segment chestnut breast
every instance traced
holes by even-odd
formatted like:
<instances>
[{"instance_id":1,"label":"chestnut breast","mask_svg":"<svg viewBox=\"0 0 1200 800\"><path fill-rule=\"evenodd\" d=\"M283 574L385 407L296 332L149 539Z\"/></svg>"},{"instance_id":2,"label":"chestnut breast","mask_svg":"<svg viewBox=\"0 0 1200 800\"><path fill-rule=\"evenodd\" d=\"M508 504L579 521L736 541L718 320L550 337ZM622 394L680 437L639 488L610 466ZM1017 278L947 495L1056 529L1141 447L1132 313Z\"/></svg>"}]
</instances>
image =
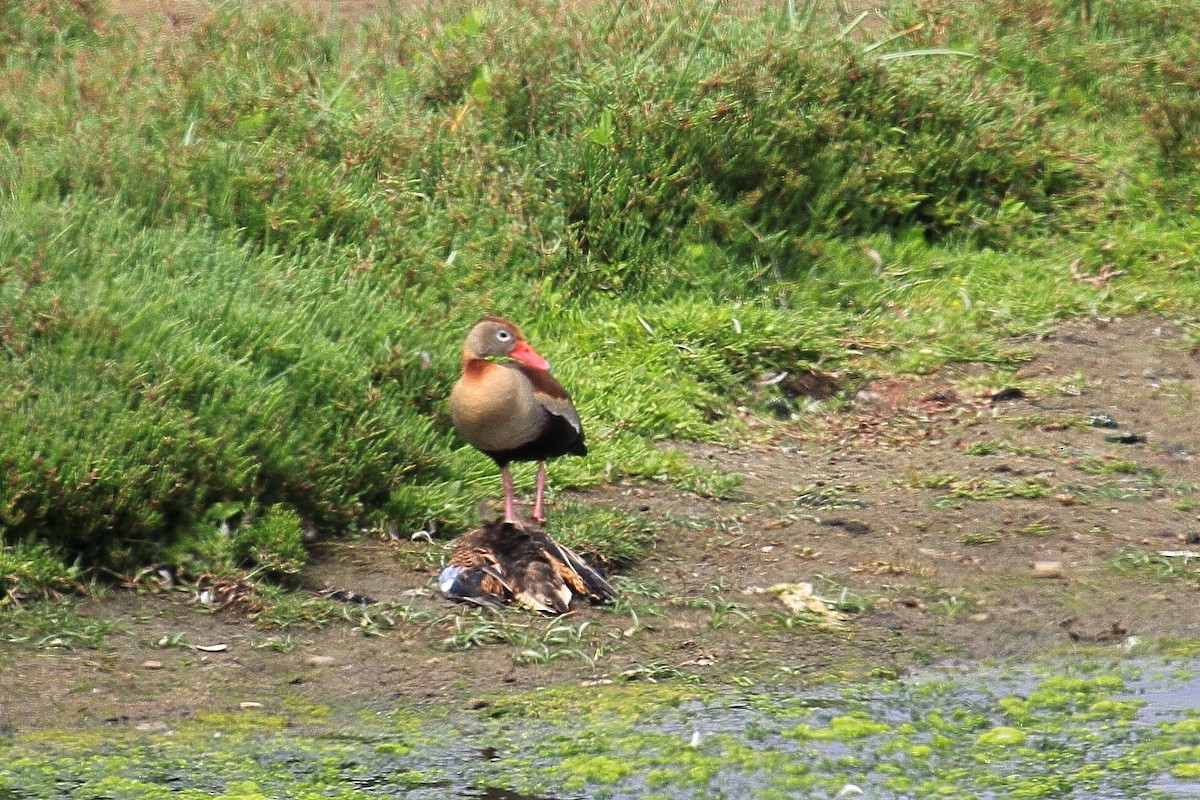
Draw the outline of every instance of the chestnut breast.
<instances>
[{"instance_id":1,"label":"chestnut breast","mask_svg":"<svg viewBox=\"0 0 1200 800\"><path fill-rule=\"evenodd\" d=\"M462 375L451 391L450 410L453 424L468 443L484 452L500 452L516 449L536 439L549 422L549 413L534 395L531 382L520 370L513 366L478 359L465 362Z\"/></svg>"}]
</instances>

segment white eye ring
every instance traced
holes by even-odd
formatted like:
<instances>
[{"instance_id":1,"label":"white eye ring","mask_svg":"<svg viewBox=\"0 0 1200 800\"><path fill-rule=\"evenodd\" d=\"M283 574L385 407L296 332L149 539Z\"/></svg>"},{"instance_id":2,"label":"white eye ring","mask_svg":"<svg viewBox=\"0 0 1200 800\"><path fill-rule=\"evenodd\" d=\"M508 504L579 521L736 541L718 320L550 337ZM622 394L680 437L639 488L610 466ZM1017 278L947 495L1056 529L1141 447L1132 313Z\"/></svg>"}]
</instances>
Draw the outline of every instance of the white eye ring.
<instances>
[{"instance_id":1,"label":"white eye ring","mask_svg":"<svg viewBox=\"0 0 1200 800\"><path fill-rule=\"evenodd\" d=\"M504 330L498 330L496 334L498 340L505 342L510 340L511 335L508 331Z\"/></svg>"}]
</instances>

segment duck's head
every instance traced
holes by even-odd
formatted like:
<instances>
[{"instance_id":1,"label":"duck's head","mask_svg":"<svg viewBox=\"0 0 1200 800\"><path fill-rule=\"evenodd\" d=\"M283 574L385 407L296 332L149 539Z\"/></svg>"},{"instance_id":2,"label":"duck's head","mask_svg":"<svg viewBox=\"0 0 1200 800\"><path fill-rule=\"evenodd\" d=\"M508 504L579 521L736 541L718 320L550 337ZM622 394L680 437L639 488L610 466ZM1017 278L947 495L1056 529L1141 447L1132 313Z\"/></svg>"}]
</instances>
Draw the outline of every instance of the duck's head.
<instances>
[{"instance_id":1,"label":"duck's head","mask_svg":"<svg viewBox=\"0 0 1200 800\"><path fill-rule=\"evenodd\" d=\"M529 345L516 325L508 320L495 316L483 316L475 323L468 333L463 345L462 354L465 359L511 358L536 369L549 370L550 364Z\"/></svg>"}]
</instances>

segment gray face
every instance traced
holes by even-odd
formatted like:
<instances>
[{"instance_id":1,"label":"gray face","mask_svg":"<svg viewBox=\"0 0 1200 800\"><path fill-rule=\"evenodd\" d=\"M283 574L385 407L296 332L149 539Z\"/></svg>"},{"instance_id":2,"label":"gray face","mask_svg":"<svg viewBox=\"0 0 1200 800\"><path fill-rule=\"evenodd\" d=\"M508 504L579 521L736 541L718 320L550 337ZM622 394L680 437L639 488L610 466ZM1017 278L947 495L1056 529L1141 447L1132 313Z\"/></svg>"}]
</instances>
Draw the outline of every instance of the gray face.
<instances>
[{"instance_id":1,"label":"gray face","mask_svg":"<svg viewBox=\"0 0 1200 800\"><path fill-rule=\"evenodd\" d=\"M518 344L519 337L516 331L510 326L500 322L490 320L486 320L476 324L469 333L464 347L465 352L480 357L501 357L508 356Z\"/></svg>"}]
</instances>

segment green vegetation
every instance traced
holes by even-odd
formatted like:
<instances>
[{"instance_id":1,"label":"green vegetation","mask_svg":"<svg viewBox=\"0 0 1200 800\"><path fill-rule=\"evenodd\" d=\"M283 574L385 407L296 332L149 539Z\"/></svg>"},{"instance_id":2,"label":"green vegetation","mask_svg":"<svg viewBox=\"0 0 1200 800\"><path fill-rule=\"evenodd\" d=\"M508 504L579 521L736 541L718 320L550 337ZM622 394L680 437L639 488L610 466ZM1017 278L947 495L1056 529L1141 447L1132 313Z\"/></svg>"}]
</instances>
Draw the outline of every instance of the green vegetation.
<instances>
[{"instance_id":1,"label":"green vegetation","mask_svg":"<svg viewBox=\"0 0 1200 800\"><path fill-rule=\"evenodd\" d=\"M5 614L3 629L0 633L0 642L19 644L31 648L50 651L72 651L77 649L96 648L102 646L108 635L119 629L119 624L110 621L99 620L93 615L78 612L70 601L51 604L42 604L35 613Z\"/></svg>"},{"instance_id":2,"label":"green vegetation","mask_svg":"<svg viewBox=\"0 0 1200 800\"><path fill-rule=\"evenodd\" d=\"M1200 586L1200 558L1191 550L1153 552L1133 547L1123 547L1114 559L1114 564L1119 571L1145 574L1164 581L1182 581Z\"/></svg>"},{"instance_id":3,"label":"green vegetation","mask_svg":"<svg viewBox=\"0 0 1200 800\"><path fill-rule=\"evenodd\" d=\"M972 443L964 448L964 452L970 455L987 456L1003 452L1018 455L1046 458L1052 457L1050 452L1045 449L1021 444L1010 440L1003 441L983 441ZM1022 422L1017 421L1018 427L1024 426Z\"/></svg>"},{"instance_id":4,"label":"green vegetation","mask_svg":"<svg viewBox=\"0 0 1200 800\"><path fill-rule=\"evenodd\" d=\"M619 478L663 480L722 497L737 487L653 445L655 440L738 436L737 405L755 406L760 375L817 364L847 371L928 369L950 360L1012 361L1001 335L1045 328L1060 315L1140 310L1192 314L1200 305L1197 277L1200 5L1179 2L899 3L862 25L786 4L733 16L712 0L619 4L605 13L550 1L447 3L363 20L319 20L269 4L225 4L177 35L125 24L95 2L8 3L0 13L0 514L0 605L67 591L97 574L133 577L152 564L186 577L288 576L304 565L303 532L390 526L456 533L471 523L476 503L499 492L494 468L453 436L444 409L463 331L483 311L517 319L577 398L593 455L553 466L554 487L581 487ZM645 532L633 521L573 521L581 546L621 560L635 557ZM963 496L1039 496L1044 485L965 486Z\"/></svg>"},{"instance_id":5,"label":"green vegetation","mask_svg":"<svg viewBox=\"0 0 1200 800\"><path fill-rule=\"evenodd\" d=\"M1053 536L1057 531L1055 526L1044 521L1040 520L1029 523L1017 531L1020 535L1039 538Z\"/></svg>"},{"instance_id":6,"label":"green vegetation","mask_svg":"<svg viewBox=\"0 0 1200 800\"><path fill-rule=\"evenodd\" d=\"M1100 475L1117 473L1122 474L1137 474L1142 471L1137 462L1131 460L1108 457L1100 458L1090 457L1079 460L1075 465L1077 469L1086 473Z\"/></svg>"},{"instance_id":7,"label":"green vegetation","mask_svg":"<svg viewBox=\"0 0 1200 800\"><path fill-rule=\"evenodd\" d=\"M945 494L935 501L935 505L942 506L954 505L961 499L984 501L1013 497L1029 499L1048 496L1053 488L1048 480L1040 476L1022 477L1013 480L983 477L961 478L952 474L938 474L926 475L912 471L902 483L916 489L944 490Z\"/></svg>"}]
</instances>

